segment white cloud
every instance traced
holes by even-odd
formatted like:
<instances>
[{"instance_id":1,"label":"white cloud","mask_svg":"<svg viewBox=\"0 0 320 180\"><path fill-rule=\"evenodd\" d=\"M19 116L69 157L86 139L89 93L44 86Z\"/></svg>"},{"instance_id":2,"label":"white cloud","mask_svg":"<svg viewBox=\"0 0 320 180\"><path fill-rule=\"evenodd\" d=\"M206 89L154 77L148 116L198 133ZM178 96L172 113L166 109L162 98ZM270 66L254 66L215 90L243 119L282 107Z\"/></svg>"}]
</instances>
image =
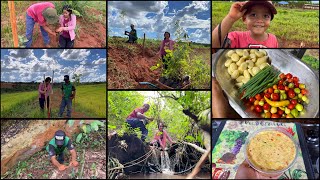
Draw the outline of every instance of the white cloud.
<instances>
[{"instance_id":1,"label":"white cloud","mask_svg":"<svg viewBox=\"0 0 320 180\"><path fill-rule=\"evenodd\" d=\"M106 58L101 58L97 60L95 60L91 63L93 64L97 64L95 65L102 64L106 64Z\"/></svg>"},{"instance_id":2,"label":"white cloud","mask_svg":"<svg viewBox=\"0 0 320 180\"><path fill-rule=\"evenodd\" d=\"M90 54L90 50L86 49L66 49L60 54L60 58L64 59L65 60L77 61L81 61L87 58Z\"/></svg>"}]
</instances>

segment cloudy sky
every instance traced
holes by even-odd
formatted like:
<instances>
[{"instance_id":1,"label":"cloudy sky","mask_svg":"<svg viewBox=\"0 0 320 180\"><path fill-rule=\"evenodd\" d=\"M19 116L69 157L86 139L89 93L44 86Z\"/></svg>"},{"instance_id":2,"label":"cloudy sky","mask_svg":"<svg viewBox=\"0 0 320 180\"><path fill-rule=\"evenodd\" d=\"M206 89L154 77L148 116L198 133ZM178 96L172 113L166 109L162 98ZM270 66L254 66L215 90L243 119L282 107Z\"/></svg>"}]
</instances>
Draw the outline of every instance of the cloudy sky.
<instances>
[{"instance_id":1,"label":"cloudy sky","mask_svg":"<svg viewBox=\"0 0 320 180\"><path fill-rule=\"evenodd\" d=\"M177 38L174 35L177 29L175 23L179 21L179 25L189 36L189 40L200 43L210 43L210 18L211 6L210 1L108 1L108 32L110 36L121 36L125 37L124 32L125 30L130 31L130 24L134 24L139 38L143 37L143 33L146 33L147 38L156 39L162 39L165 31L170 32L172 40Z\"/></svg>"},{"instance_id":2,"label":"cloudy sky","mask_svg":"<svg viewBox=\"0 0 320 180\"><path fill-rule=\"evenodd\" d=\"M29 82L33 81L38 82L43 81L43 74L52 77L52 72L54 69L54 82L63 82L63 76L68 74L72 78L74 74L82 74L79 82L99 82L106 81L106 50L102 49L73 49L68 50L52 49L1 49L1 81L14 82Z\"/></svg>"}]
</instances>

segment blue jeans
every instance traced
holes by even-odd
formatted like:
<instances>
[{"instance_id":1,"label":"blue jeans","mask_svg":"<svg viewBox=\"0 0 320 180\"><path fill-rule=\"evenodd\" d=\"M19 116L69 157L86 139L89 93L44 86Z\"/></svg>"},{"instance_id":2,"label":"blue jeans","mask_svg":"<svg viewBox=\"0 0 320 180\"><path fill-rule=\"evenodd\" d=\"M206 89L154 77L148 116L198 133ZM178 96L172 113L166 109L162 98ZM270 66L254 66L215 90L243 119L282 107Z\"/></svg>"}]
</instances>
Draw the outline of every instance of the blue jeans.
<instances>
[{"instance_id":1,"label":"blue jeans","mask_svg":"<svg viewBox=\"0 0 320 180\"><path fill-rule=\"evenodd\" d=\"M130 34L128 35L129 37L129 41L128 42L132 43L138 39L134 36Z\"/></svg>"},{"instance_id":2,"label":"blue jeans","mask_svg":"<svg viewBox=\"0 0 320 180\"><path fill-rule=\"evenodd\" d=\"M57 161L61 164L65 163L64 162L64 153L62 152L61 154L57 155L56 156ZM51 158L49 155L49 160L51 160Z\"/></svg>"},{"instance_id":3,"label":"blue jeans","mask_svg":"<svg viewBox=\"0 0 320 180\"><path fill-rule=\"evenodd\" d=\"M131 119L127 119L126 122L133 128L139 128L142 133L142 135L141 140L144 141L145 141L146 138L148 134L148 131L142 121L139 120L142 120L137 118L133 118Z\"/></svg>"},{"instance_id":4,"label":"blue jeans","mask_svg":"<svg viewBox=\"0 0 320 180\"><path fill-rule=\"evenodd\" d=\"M67 117L70 118L71 118L71 113L72 103L72 99L68 99L62 98L62 100L60 106L59 117L62 117L62 115L66 106L67 106Z\"/></svg>"},{"instance_id":5,"label":"blue jeans","mask_svg":"<svg viewBox=\"0 0 320 180\"><path fill-rule=\"evenodd\" d=\"M27 14L26 15L26 37L28 40L25 44L27 48L32 46L32 42L33 31L35 23L34 19ZM50 43L50 39L48 33L44 30L42 26L40 26L41 33L44 41L45 46L46 45Z\"/></svg>"}]
</instances>

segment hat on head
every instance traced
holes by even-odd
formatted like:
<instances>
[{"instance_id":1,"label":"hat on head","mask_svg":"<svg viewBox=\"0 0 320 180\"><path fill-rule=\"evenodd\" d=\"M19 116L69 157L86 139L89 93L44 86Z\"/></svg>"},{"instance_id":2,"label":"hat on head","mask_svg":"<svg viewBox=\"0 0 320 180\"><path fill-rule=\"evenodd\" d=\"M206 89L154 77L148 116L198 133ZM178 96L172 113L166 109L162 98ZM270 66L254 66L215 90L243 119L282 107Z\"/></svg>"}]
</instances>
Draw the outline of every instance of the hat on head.
<instances>
[{"instance_id":1,"label":"hat on head","mask_svg":"<svg viewBox=\"0 0 320 180\"><path fill-rule=\"evenodd\" d=\"M48 24L54 24L58 22L59 18L57 14L57 13L56 9L52 8L48 7L50 8L46 8L42 13L42 15L43 15L45 19Z\"/></svg>"},{"instance_id":2,"label":"hat on head","mask_svg":"<svg viewBox=\"0 0 320 180\"><path fill-rule=\"evenodd\" d=\"M273 18L275 13L276 15L277 13L277 11L275 7L272 3L271 1L265 0L249 0L241 7L240 11L242 11L246 9L250 9L253 5L257 5L258 4L262 5L266 7L270 10L271 14L271 21Z\"/></svg>"},{"instance_id":3,"label":"hat on head","mask_svg":"<svg viewBox=\"0 0 320 180\"><path fill-rule=\"evenodd\" d=\"M65 75L64 77L64 81L69 80L69 75Z\"/></svg>"},{"instance_id":4,"label":"hat on head","mask_svg":"<svg viewBox=\"0 0 320 180\"><path fill-rule=\"evenodd\" d=\"M55 141L56 145L61 146L64 144L65 137L66 135L64 131L60 130L59 130L55 132Z\"/></svg>"}]
</instances>

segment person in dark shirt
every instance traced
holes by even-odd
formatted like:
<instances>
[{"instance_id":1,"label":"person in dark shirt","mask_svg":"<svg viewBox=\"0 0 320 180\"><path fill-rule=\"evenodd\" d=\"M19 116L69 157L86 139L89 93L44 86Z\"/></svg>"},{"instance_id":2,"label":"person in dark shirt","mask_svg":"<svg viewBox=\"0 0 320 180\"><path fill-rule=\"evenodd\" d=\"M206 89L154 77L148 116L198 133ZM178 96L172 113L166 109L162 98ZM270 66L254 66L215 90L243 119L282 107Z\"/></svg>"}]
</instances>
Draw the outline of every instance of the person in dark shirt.
<instances>
[{"instance_id":1,"label":"person in dark shirt","mask_svg":"<svg viewBox=\"0 0 320 180\"><path fill-rule=\"evenodd\" d=\"M65 83L63 83L61 88L62 92L62 100L60 106L59 117L62 117L62 115L66 106L67 106L67 118L71 118L72 102L72 101L75 97L75 90L76 90L74 86L73 86L69 80L69 76L67 75L65 75L64 78Z\"/></svg>"},{"instance_id":2,"label":"person in dark shirt","mask_svg":"<svg viewBox=\"0 0 320 180\"><path fill-rule=\"evenodd\" d=\"M135 28L134 30L134 26L132 23L131 25L130 28L131 26L131 31L130 32L126 31L125 30L125 35L128 35L129 36L129 40L126 42L130 43L134 43L138 38L137 37L137 33Z\"/></svg>"}]
</instances>

